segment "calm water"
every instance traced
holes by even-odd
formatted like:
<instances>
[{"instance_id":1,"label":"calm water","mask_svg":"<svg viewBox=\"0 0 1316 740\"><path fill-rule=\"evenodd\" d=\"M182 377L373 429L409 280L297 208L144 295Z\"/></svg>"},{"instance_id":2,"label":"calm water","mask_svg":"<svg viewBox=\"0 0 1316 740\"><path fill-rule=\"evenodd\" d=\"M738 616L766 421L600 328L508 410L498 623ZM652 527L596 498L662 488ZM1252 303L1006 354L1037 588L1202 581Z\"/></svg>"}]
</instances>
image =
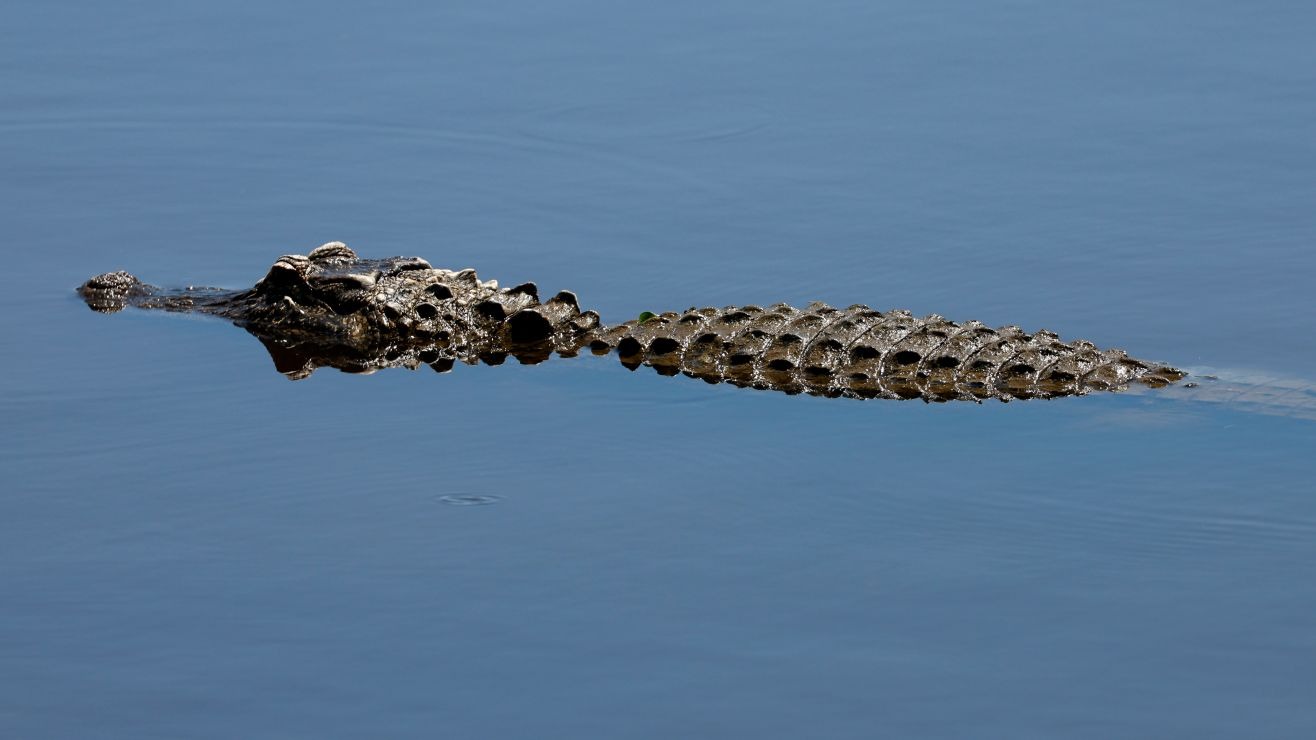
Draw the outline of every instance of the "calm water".
<instances>
[{"instance_id":1,"label":"calm water","mask_svg":"<svg viewBox=\"0 0 1316 740\"><path fill-rule=\"evenodd\" d=\"M1316 723L1316 422L1237 406L1128 395L988 406L838 401L782 396L626 371L614 359L353 376L323 370L295 384L276 374L257 341L223 322L167 315L89 313L71 290L91 274L126 267L155 284L249 286L277 256L341 238L368 256L415 254L502 280L575 290L609 322L687 305L824 300L1052 329L1178 364L1316 380L1316 95L1316 7L1309 3L726 3L429 4L414 0L344 11L321 4L10 3L0 30L0 214L6 240L0 327L7 367L0 379L0 734L6 738L872 738L1312 738Z\"/></svg>"}]
</instances>

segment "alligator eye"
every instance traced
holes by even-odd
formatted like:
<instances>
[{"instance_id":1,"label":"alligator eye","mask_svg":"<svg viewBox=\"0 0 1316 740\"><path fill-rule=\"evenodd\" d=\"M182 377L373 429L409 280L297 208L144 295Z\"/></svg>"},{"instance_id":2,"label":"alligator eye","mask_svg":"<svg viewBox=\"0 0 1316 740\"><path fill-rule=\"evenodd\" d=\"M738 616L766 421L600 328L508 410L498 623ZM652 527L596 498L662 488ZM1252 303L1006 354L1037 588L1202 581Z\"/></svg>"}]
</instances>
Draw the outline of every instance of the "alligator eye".
<instances>
[{"instance_id":1,"label":"alligator eye","mask_svg":"<svg viewBox=\"0 0 1316 740\"><path fill-rule=\"evenodd\" d=\"M326 263L339 263L353 261L357 259L355 252L342 242L329 242L311 251L308 257L314 261Z\"/></svg>"},{"instance_id":2,"label":"alligator eye","mask_svg":"<svg viewBox=\"0 0 1316 740\"><path fill-rule=\"evenodd\" d=\"M377 281L378 273L372 272L370 273L346 273L324 277L312 278L316 284L331 287L361 288L366 289L374 287Z\"/></svg>"},{"instance_id":3,"label":"alligator eye","mask_svg":"<svg viewBox=\"0 0 1316 740\"><path fill-rule=\"evenodd\" d=\"M404 271L417 270L431 270L432 268L428 262L420 258L408 258L404 261L401 261L391 266L389 274L396 274Z\"/></svg>"},{"instance_id":4,"label":"alligator eye","mask_svg":"<svg viewBox=\"0 0 1316 740\"><path fill-rule=\"evenodd\" d=\"M281 287L299 284L305 284L305 275L309 262L308 258L298 255L285 255L274 263L260 284Z\"/></svg>"}]
</instances>

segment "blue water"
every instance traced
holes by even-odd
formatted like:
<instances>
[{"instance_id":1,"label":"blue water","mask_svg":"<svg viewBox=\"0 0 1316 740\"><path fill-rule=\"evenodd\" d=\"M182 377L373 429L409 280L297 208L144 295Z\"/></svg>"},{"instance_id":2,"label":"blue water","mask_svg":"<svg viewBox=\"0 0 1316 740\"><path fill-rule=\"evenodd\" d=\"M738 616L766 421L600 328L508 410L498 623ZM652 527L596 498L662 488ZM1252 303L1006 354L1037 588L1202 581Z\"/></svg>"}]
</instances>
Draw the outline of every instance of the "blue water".
<instances>
[{"instance_id":1,"label":"blue water","mask_svg":"<svg viewBox=\"0 0 1316 740\"><path fill-rule=\"evenodd\" d=\"M1316 422L1285 409L1124 395L976 406L787 397L625 370L612 358L353 376L323 369L297 383L278 375L256 340L222 321L135 312L96 316L72 292L90 274L127 268L154 284L249 286L277 256L341 238L366 256L413 254L509 283L573 289L608 321L693 305L825 300L1054 330L1162 361L1316 382L1316 95L1316 7L1309 3L662 3L391 3L353 7L278 0L257 4L11 2L0 28L0 207L7 277L0 295L0 475L0 737L11 738L966 738L1311 738L1316 731Z\"/></svg>"}]
</instances>

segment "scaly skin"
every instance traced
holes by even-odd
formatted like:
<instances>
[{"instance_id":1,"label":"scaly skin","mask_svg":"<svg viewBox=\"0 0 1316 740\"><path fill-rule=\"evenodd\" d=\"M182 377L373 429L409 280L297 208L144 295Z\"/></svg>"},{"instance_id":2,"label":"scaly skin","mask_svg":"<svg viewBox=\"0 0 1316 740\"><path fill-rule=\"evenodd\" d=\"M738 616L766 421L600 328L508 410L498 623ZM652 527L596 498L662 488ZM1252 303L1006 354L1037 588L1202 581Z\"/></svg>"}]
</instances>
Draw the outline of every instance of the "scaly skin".
<instances>
[{"instance_id":1,"label":"scaly skin","mask_svg":"<svg viewBox=\"0 0 1316 740\"><path fill-rule=\"evenodd\" d=\"M500 290L495 281L481 282L473 270L437 270L419 258L362 259L340 242L331 242L308 254L282 256L252 289L236 293L204 288L163 292L124 272L100 274L78 289L93 310L112 313L126 306L213 314L227 318L262 339L281 372L298 379L325 365L356 373L425 363L443 372L456 362L498 364L510 355L529 365L556 354L570 357L587 345L596 355L616 351L626 367L650 366L664 375L681 373L710 382L830 397L920 399L928 401L1047 398L1124 389L1132 382L1158 388L1186 377L1173 367L1132 359L1119 350L1100 350L1086 341L1062 342L1051 332L1026 333L1014 325L993 330L978 322L955 323L935 315L920 318L901 310L881 312L859 305L840 310L817 302L801 310L787 305L689 309L605 328L594 311L580 312L575 296L565 291L542 304L532 283Z\"/></svg>"},{"instance_id":2,"label":"scaly skin","mask_svg":"<svg viewBox=\"0 0 1316 740\"><path fill-rule=\"evenodd\" d=\"M1048 398L1122 389L1134 381L1157 388L1183 379L1186 373L1165 365L1132 359L1120 350L1100 350L1087 341L1061 342L1056 334L1045 331L1028 334L1015 325L992 329L978 322L955 323L936 315L919 318L903 310L880 312L858 304L842 310L817 302L803 309L785 305L691 309L681 314L669 313L603 330L590 346L600 354L615 349L626 366L650 365L663 375L681 373L713 383L725 381L740 386L833 397L910 399L919 398L929 401Z\"/></svg>"}]
</instances>

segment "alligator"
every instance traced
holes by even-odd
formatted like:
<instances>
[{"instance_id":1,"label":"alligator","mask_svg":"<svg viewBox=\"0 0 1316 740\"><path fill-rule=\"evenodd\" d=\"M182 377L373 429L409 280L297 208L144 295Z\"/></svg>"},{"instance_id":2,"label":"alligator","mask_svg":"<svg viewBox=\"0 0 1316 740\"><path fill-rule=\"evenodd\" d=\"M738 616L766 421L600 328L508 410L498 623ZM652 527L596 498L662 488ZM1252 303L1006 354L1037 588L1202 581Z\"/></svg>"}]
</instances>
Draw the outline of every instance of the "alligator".
<instances>
[{"instance_id":1,"label":"alligator","mask_svg":"<svg viewBox=\"0 0 1316 740\"><path fill-rule=\"evenodd\" d=\"M108 314L129 307L209 314L227 319L262 340L280 373L298 380L325 366L358 373L393 367L451 369L455 363L497 365L511 357L531 365L555 355L570 357L585 349L599 356L614 352L629 370L648 365L662 375L682 374L712 383L829 397L980 401L1051 398L1140 387L1161 388L1184 381L1186 372L1165 364L1136 359L1117 349L1102 350L1086 340L1064 341L1050 331L1026 332L1016 326L991 328L977 321L954 322L937 315L917 317L905 310L877 311L861 304L839 309L817 302L800 309L786 304L689 309L683 312L647 313L617 326L604 326L595 311L581 311L576 295L565 290L542 302L533 282L502 289L495 280L481 280L473 269L437 269L421 258L362 259L342 242L329 242L304 255L282 255L255 286L242 292L198 287L164 291L123 271L92 277L77 290L91 309Z\"/></svg>"}]
</instances>

